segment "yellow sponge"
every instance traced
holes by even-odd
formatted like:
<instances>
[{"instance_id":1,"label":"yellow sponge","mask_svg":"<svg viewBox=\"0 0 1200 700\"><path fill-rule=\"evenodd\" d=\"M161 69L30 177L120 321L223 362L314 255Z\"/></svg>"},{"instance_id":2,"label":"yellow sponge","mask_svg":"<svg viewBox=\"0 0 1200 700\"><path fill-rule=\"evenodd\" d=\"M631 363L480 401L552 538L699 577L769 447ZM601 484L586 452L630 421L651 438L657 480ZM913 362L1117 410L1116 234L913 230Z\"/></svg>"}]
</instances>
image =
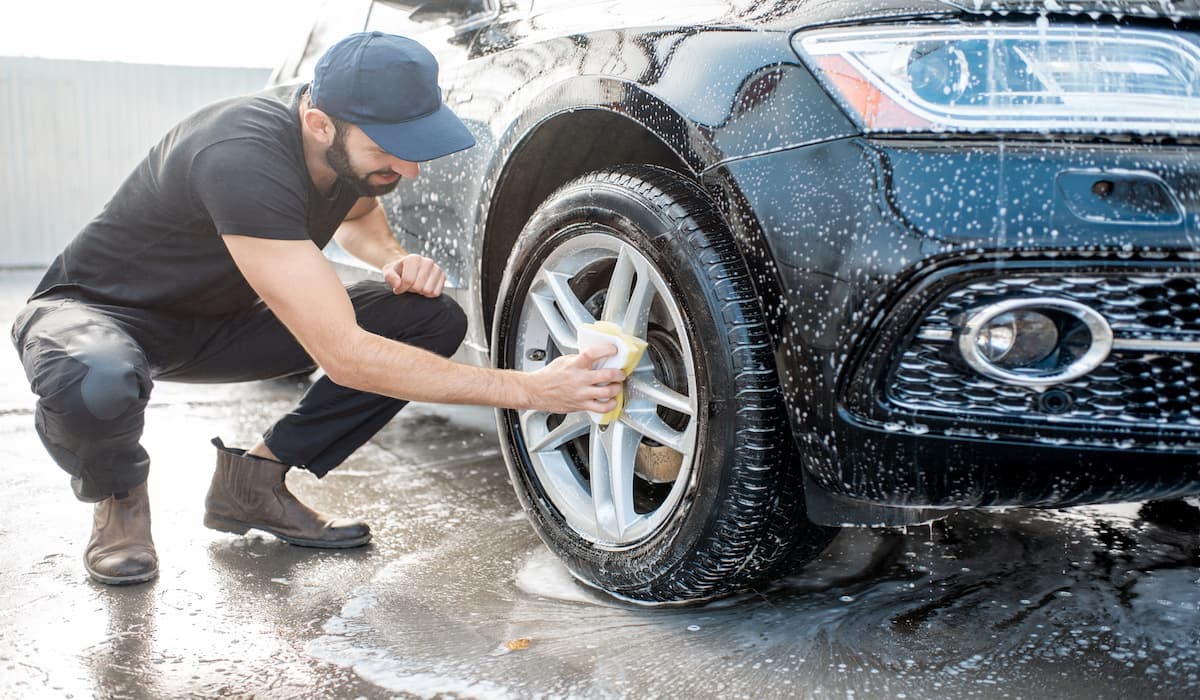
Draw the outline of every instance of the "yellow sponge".
<instances>
[{"instance_id":1,"label":"yellow sponge","mask_svg":"<svg viewBox=\"0 0 1200 700\"><path fill-rule=\"evenodd\" d=\"M617 347L617 353L596 364L596 369L606 369L611 368L620 369L627 375L633 371L640 361L647 347L646 341L624 332L615 323L601 321L582 325L577 332L580 352L596 346L611 345ZM600 425L607 425L620 416L624 406L624 393L623 389L615 398L617 404L614 409L595 418Z\"/></svg>"}]
</instances>

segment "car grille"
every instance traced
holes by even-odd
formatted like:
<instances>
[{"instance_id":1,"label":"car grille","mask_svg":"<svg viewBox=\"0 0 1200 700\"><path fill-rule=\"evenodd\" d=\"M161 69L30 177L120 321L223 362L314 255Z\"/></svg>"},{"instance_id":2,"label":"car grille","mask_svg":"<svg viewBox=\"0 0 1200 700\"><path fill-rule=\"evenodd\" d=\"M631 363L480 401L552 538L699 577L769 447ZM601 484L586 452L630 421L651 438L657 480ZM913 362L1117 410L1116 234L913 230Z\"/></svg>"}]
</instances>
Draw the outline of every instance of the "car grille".
<instances>
[{"instance_id":1,"label":"car grille","mask_svg":"<svg viewBox=\"0 0 1200 700\"><path fill-rule=\"evenodd\" d=\"M1058 423L1101 423L1119 426L1194 429L1200 426L1200 308L1200 276L1174 273L1154 274L1095 274L1087 275L1035 274L978 280L945 294L927 311L918 330L905 347L889 373L885 398L892 406L903 410ZM1104 315L1114 332L1114 349L1102 365L1081 378L1045 389L996 382L973 371L962 361L952 337L965 312L996 300L1020 296L1054 297L1082 303Z\"/></svg>"}]
</instances>

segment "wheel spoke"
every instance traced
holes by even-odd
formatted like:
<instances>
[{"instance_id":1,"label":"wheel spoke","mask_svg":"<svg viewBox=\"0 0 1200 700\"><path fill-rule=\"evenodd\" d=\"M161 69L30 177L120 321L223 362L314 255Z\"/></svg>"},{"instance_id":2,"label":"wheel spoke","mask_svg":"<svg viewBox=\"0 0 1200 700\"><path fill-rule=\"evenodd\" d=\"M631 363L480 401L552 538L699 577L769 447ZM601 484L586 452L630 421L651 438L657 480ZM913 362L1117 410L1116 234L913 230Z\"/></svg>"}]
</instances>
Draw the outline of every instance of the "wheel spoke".
<instances>
[{"instance_id":1,"label":"wheel spoke","mask_svg":"<svg viewBox=\"0 0 1200 700\"><path fill-rule=\"evenodd\" d=\"M521 426L529 446L529 453L537 464L558 464L559 468L539 471L544 487L564 516L574 523L589 523L589 527L594 527L595 518L590 486L568 460L564 460L561 452L557 449L571 440L586 434L593 423L584 413L570 414L554 429L548 428L552 413L532 410L520 413Z\"/></svg>"},{"instance_id":2,"label":"wheel spoke","mask_svg":"<svg viewBox=\"0 0 1200 700\"><path fill-rule=\"evenodd\" d=\"M578 352L577 329L582 325L594 322L595 318L586 308L570 287L568 275L550 270L545 270L539 274L539 284L531 294L536 307L546 322L556 343L566 352Z\"/></svg>"},{"instance_id":3,"label":"wheel spoke","mask_svg":"<svg viewBox=\"0 0 1200 700\"><path fill-rule=\"evenodd\" d=\"M644 339L647 332L651 306L655 297L656 291L648 275L639 274L634 288L631 294L622 323L622 331Z\"/></svg>"},{"instance_id":4,"label":"wheel spoke","mask_svg":"<svg viewBox=\"0 0 1200 700\"><path fill-rule=\"evenodd\" d=\"M623 331L643 338L646 333L651 306L656 292L645 261L639 256L631 255L629 246L623 244L620 248L606 295L602 319L620 325Z\"/></svg>"},{"instance_id":5,"label":"wheel spoke","mask_svg":"<svg viewBox=\"0 0 1200 700\"><path fill-rule=\"evenodd\" d=\"M629 303L635 276L637 272L636 263L627 245L621 244L606 293L604 307L601 314L602 320L612 322L618 325L623 325Z\"/></svg>"},{"instance_id":6,"label":"wheel spoke","mask_svg":"<svg viewBox=\"0 0 1200 700\"><path fill-rule=\"evenodd\" d=\"M538 294L532 294L533 307L541 318L549 332L552 339L564 354L570 354L578 351L578 345L577 334L560 312L551 297Z\"/></svg>"},{"instance_id":7,"label":"wheel spoke","mask_svg":"<svg viewBox=\"0 0 1200 700\"><path fill-rule=\"evenodd\" d=\"M544 271L543 277L551 291L563 315L575 330L585 323L592 323L596 320L586 308L569 285L569 275L552 271Z\"/></svg>"},{"instance_id":8,"label":"wheel spoke","mask_svg":"<svg viewBox=\"0 0 1200 700\"><path fill-rule=\"evenodd\" d=\"M625 532L638 517L634 508L633 493L634 469L639 435L620 422L616 422L603 429L598 425L593 427L591 434L590 467L592 497L598 530L603 537L615 542L622 540Z\"/></svg>"},{"instance_id":9,"label":"wheel spoke","mask_svg":"<svg viewBox=\"0 0 1200 700\"><path fill-rule=\"evenodd\" d=\"M641 399L647 400L658 406L662 406L678 413L691 417L695 416L695 410L689 397L679 393L662 383L651 373L647 371L648 377L639 376L640 372L631 376L626 380L625 390L631 402Z\"/></svg>"},{"instance_id":10,"label":"wheel spoke","mask_svg":"<svg viewBox=\"0 0 1200 700\"><path fill-rule=\"evenodd\" d=\"M567 442L583 435L588 432L593 423L585 412L568 414L560 425L551 430L545 431L546 419L549 414L542 412L533 412L533 416L525 421L530 442L529 451L534 452L541 452L558 448ZM543 431L536 431L529 428L536 426L540 427Z\"/></svg>"},{"instance_id":11,"label":"wheel spoke","mask_svg":"<svg viewBox=\"0 0 1200 700\"><path fill-rule=\"evenodd\" d=\"M673 429L659 417L653 409L627 411L621 415L620 421L632 431L651 439L684 455L690 454L691 432L694 421L690 421L687 427L682 431Z\"/></svg>"}]
</instances>

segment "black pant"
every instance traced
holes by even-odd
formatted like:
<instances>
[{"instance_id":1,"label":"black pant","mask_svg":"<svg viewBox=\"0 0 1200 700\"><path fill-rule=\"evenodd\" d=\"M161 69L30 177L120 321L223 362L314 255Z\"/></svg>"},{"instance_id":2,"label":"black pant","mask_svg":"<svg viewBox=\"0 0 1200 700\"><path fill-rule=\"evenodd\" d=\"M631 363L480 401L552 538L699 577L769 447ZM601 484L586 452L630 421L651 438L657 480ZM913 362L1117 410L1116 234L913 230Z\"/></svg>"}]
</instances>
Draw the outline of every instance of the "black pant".
<instances>
[{"instance_id":1,"label":"black pant","mask_svg":"<svg viewBox=\"0 0 1200 700\"><path fill-rule=\"evenodd\" d=\"M134 488L146 479L150 460L140 441L144 425L144 412L155 379L195 382L234 382L273 378L317 369L313 360L263 302L243 312L221 317L180 317L149 310L107 305L77 298L58 298L33 300L19 314L13 326L13 339L34 392L39 396L35 417L36 429L50 455L71 477L78 498L92 502ZM405 405L404 401L342 387L321 376L304 395L297 407L277 421L263 436L268 447L283 463L306 468L320 477L335 467L376 433ZM382 281L362 281L347 288L360 326L365 330L450 357L465 336L466 320L461 308L447 296L431 299L412 294L395 295Z\"/></svg>"}]
</instances>

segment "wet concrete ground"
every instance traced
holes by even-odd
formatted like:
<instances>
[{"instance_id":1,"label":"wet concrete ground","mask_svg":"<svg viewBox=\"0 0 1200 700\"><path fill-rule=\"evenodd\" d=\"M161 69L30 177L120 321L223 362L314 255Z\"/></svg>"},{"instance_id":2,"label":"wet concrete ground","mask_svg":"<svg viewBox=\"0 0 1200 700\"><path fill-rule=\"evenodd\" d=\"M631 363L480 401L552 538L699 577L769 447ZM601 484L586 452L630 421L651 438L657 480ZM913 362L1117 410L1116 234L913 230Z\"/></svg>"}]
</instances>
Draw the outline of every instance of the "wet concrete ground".
<instances>
[{"instance_id":1,"label":"wet concrete ground","mask_svg":"<svg viewBox=\"0 0 1200 700\"><path fill-rule=\"evenodd\" d=\"M421 405L408 408L373 441L322 482L296 471L288 476L293 489L321 510L367 517L376 533L371 546L334 553L291 547L269 536L238 538L202 528L202 501L214 460L211 436L245 446L304 389L298 380L227 386L158 385L148 414L145 443L154 460L149 484L161 573L157 582L115 589L89 582L80 562L90 525L90 507L77 503L33 432L30 397L14 352L0 351L0 459L5 473L0 534L0 697L325 697L1168 698L1200 697L1200 519L1185 512L1172 527L1147 521L1136 506L960 514L929 527L900 530L845 530L817 563L770 589L697 609L646 609L615 601L574 582L526 525L499 456L490 411ZM0 315L11 320L36 273L0 272ZM505 643L528 638L528 648L510 651Z\"/></svg>"}]
</instances>

